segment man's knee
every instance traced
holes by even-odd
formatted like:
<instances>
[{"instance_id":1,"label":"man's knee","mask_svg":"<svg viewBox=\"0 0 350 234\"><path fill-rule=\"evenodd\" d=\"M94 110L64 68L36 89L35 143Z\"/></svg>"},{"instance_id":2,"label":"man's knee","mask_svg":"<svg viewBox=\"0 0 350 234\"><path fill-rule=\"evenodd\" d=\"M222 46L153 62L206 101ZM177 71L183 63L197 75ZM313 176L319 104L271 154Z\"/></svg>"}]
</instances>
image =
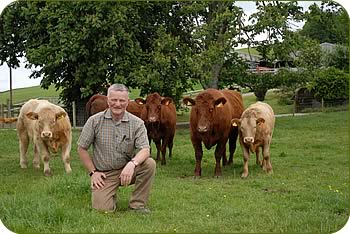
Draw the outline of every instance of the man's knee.
<instances>
[{"instance_id":1,"label":"man's knee","mask_svg":"<svg viewBox=\"0 0 350 234\"><path fill-rule=\"evenodd\" d=\"M112 199L107 199L104 197L96 194L92 194L92 208L98 211L108 212L112 212L115 210L116 206L115 201Z\"/></svg>"},{"instance_id":2,"label":"man's knee","mask_svg":"<svg viewBox=\"0 0 350 234\"><path fill-rule=\"evenodd\" d=\"M154 159L149 157L149 158L146 159L143 163L143 167L144 167L153 174L154 174L156 167L156 163Z\"/></svg>"}]
</instances>

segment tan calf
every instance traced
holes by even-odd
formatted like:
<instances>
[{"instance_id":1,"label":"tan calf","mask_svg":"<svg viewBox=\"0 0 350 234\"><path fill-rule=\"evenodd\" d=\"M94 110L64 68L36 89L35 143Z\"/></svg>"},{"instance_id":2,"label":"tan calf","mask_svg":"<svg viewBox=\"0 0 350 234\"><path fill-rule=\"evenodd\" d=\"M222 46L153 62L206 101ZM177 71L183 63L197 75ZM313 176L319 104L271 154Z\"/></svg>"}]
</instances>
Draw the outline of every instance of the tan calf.
<instances>
[{"instance_id":1,"label":"tan calf","mask_svg":"<svg viewBox=\"0 0 350 234\"><path fill-rule=\"evenodd\" d=\"M256 163L261 166L262 166L263 170L269 173L273 173L270 157L270 146L272 138L275 121L275 118L273 110L268 104L262 102L258 102L251 105L242 113L241 119L234 118L231 122L233 127L239 127L239 134L240 144L243 152L244 162L243 171L241 175L242 178L246 178L249 174L248 169L248 164L250 152L256 153ZM262 147L263 160L261 161L259 155L260 151L259 147Z\"/></svg>"},{"instance_id":2,"label":"tan calf","mask_svg":"<svg viewBox=\"0 0 350 234\"><path fill-rule=\"evenodd\" d=\"M68 115L64 109L45 100L41 100L31 99L23 105L20 111L16 127L19 140L20 160L20 164L21 168L27 168L27 158L26 154L30 141L33 141L34 155L33 164L34 168L40 168L40 160L39 156L40 154L44 165L44 173L47 177L52 174L50 167L49 168L50 151L57 152L59 148L61 149L62 159L67 173L71 173L70 160L71 141L72 139L71 126Z\"/></svg>"}]
</instances>

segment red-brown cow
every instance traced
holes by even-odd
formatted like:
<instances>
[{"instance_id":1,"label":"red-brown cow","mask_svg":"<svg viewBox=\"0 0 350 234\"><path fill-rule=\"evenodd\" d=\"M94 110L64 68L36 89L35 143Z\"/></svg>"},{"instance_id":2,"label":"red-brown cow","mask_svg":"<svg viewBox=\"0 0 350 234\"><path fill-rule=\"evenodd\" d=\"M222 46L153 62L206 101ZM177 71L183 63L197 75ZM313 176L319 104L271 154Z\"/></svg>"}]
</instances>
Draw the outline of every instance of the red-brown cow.
<instances>
[{"instance_id":1,"label":"red-brown cow","mask_svg":"<svg viewBox=\"0 0 350 234\"><path fill-rule=\"evenodd\" d=\"M89 117L99 112L103 111L108 108L107 97L108 96L97 94L96 94L92 96L86 104L86 111Z\"/></svg>"},{"instance_id":2,"label":"red-brown cow","mask_svg":"<svg viewBox=\"0 0 350 234\"><path fill-rule=\"evenodd\" d=\"M108 107L108 101L107 96L98 94L96 94L92 96L86 104L86 111L88 115L89 116L93 115L99 112L106 110ZM132 114L140 118L141 118L141 114L143 106L139 104L134 101L129 101L129 103L126 110Z\"/></svg>"},{"instance_id":3,"label":"red-brown cow","mask_svg":"<svg viewBox=\"0 0 350 234\"><path fill-rule=\"evenodd\" d=\"M241 177L246 178L249 174L248 170L248 166L249 156L250 152L256 153L256 164L262 166L263 170L269 172L267 173L272 173L272 167L270 157L270 146L275 122L275 118L273 110L268 104L261 102L257 102L257 103L250 105L243 113L240 119L232 119L232 126L239 126L240 143L243 153L244 158L244 162L243 171ZM259 157L259 147L262 147L263 151L263 160L261 161Z\"/></svg>"},{"instance_id":4,"label":"red-brown cow","mask_svg":"<svg viewBox=\"0 0 350 234\"><path fill-rule=\"evenodd\" d=\"M64 109L45 100L41 100L31 99L22 106L18 119L16 128L19 140L20 158L20 164L21 168L27 168L27 157L26 155L29 143L32 139L33 143L34 155L33 166L36 168L40 168L40 162L39 153L44 165L44 173L47 177L52 174L49 165L50 151L55 152L61 147L62 159L64 163L66 173L71 173L70 160L71 141L72 139L71 126L68 115Z\"/></svg>"},{"instance_id":5,"label":"red-brown cow","mask_svg":"<svg viewBox=\"0 0 350 234\"><path fill-rule=\"evenodd\" d=\"M171 159L172 153L173 141L176 129L176 109L172 99L168 97L162 97L157 93L152 93L147 96L146 100L139 98L135 99L136 102L141 105L144 104L143 111L142 109L141 117L144 121L147 129L149 140L150 145L152 139L155 143L157 148L157 160L160 160L160 150L162 154L161 164L164 165L166 164L166 160L165 156L166 152L166 146L169 150L169 156Z\"/></svg>"},{"instance_id":6,"label":"red-brown cow","mask_svg":"<svg viewBox=\"0 0 350 234\"><path fill-rule=\"evenodd\" d=\"M18 118L16 117L8 118L4 117L6 118L2 117L0 117L0 123L11 123L16 122Z\"/></svg>"},{"instance_id":7,"label":"red-brown cow","mask_svg":"<svg viewBox=\"0 0 350 234\"><path fill-rule=\"evenodd\" d=\"M225 90L207 89L198 94L196 98L185 97L183 101L185 105L192 106L190 117L190 127L191 139L195 152L196 163L195 170L195 177L201 176L201 162L203 153L202 146L202 141L206 148L210 149L216 144L215 157L216 161L215 176L218 177L222 175L220 163L221 158L223 158L223 165L230 164L233 162L233 157L236 147L238 132L237 128L231 128L231 120L234 118L240 118L243 111L243 102L241 94L239 92L230 90ZM226 152L226 144L229 139L229 147L230 155L229 160L227 163Z\"/></svg>"}]
</instances>

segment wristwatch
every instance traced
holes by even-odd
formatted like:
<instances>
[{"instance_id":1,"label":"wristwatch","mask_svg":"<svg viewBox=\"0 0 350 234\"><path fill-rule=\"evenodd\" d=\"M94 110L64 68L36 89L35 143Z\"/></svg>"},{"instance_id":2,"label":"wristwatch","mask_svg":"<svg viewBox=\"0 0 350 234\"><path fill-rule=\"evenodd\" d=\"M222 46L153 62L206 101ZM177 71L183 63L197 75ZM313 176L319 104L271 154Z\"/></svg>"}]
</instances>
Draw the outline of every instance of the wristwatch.
<instances>
[{"instance_id":1,"label":"wristwatch","mask_svg":"<svg viewBox=\"0 0 350 234\"><path fill-rule=\"evenodd\" d=\"M136 168L139 164L135 159L131 159L131 161L135 166Z\"/></svg>"},{"instance_id":2,"label":"wristwatch","mask_svg":"<svg viewBox=\"0 0 350 234\"><path fill-rule=\"evenodd\" d=\"M89 173L90 178L96 171L96 169L95 169Z\"/></svg>"}]
</instances>

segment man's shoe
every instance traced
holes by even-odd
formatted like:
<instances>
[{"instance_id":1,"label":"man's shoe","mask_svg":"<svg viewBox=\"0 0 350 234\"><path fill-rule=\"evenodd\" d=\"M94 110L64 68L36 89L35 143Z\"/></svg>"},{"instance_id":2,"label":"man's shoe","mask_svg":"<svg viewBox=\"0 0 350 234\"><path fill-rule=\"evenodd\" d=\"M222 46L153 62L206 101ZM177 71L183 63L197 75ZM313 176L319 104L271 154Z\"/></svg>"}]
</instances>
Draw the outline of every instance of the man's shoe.
<instances>
[{"instance_id":1,"label":"man's shoe","mask_svg":"<svg viewBox=\"0 0 350 234\"><path fill-rule=\"evenodd\" d=\"M149 214L151 213L150 209L142 207L138 208L133 208L129 207L129 210L136 213L145 214Z\"/></svg>"}]
</instances>

